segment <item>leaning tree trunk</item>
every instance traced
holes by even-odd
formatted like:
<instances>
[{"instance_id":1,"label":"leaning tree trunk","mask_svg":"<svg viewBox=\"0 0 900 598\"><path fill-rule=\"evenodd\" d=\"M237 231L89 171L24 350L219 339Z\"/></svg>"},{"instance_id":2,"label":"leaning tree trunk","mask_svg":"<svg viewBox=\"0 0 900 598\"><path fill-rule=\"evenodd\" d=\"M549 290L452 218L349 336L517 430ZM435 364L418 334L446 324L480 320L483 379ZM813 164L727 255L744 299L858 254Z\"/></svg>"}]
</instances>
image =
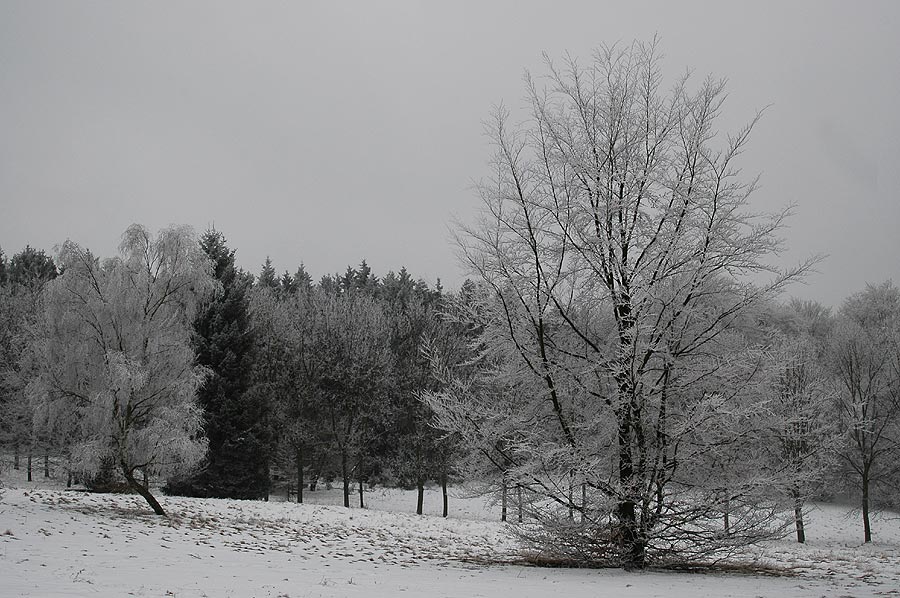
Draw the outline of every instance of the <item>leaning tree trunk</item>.
<instances>
[{"instance_id":1,"label":"leaning tree trunk","mask_svg":"<svg viewBox=\"0 0 900 598\"><path fill-rule=\"evenodd\" d=\"M141 484L134 476L133 471L126 466L122 464L122 471L131 488L133 489L145 499L156 515L167 516L160 504L150 492L148 487Z\"/></svg>"}]
</instances>

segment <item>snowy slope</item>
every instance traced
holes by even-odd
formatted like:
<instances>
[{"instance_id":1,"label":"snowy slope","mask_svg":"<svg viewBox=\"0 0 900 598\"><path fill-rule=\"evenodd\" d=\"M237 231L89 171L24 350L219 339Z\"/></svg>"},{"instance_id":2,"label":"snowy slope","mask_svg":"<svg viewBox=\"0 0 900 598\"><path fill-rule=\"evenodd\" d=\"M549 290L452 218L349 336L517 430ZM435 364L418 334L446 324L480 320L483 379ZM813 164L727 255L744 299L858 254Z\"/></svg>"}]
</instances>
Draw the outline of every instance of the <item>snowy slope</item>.
<instances>
[{"instance_id":1,"label":"snowy slope","mask_svg":"<svg viewBox=\"0 0 900 598\"><path fill-rule=\"evenodd\" d=\"M802 567L796 575L785 577L657 572L629 573L619 570L572 570L477 564L482 558L515 558L515 544L501 522L424 516L375 510L414 505L413 493L382 491L369 497L374 508L364 510L318 505L162 497L170 518L151 516L140 497L102 495L26 486L4 490L0 508L0 596L258 596L262 597L401 596L466 596L517 597L563 595L567 598L609 596L685 598L699 596L900 596L900 523L895 518L876 522L876 543L860 547L857 518L846 518L846 509L827 505L812 512L808 528L810 543L803 547L787 540L762 547L755 556L766 562ZM483 503L458 499L454 502L471 505L467 518L485 508ZM327 501L327 492L313 496Z\"/></svg>"}]
</instances>

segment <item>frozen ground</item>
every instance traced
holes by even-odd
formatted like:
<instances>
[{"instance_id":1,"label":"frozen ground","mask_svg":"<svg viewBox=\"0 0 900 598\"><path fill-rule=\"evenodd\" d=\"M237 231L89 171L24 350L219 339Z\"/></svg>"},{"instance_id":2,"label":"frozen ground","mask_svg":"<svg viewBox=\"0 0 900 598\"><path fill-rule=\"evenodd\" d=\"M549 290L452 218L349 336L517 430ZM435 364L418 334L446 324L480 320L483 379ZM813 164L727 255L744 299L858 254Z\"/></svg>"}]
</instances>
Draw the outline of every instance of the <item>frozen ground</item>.
<instances>
[{"instance_id":1,"label":"frozen ground","mask_svg":"<svg viewBox=\"0 0 900 598\"><path fill-rule=\"evenodd\" d=\"M3 496L0 500L0 596L82 596L275 597L392 596L525 597L532 596L599 597L795 597L900 596L900 520L884 516L875 522L876 543L861 547L859 518L836 506L819 506L809 515L809 544L802 546L788 540L770 543L748 556L797 569L787 577L656 572L630 573L619 570L573 570L477 564L482 558L514 558L516 548L495 508L476 498L451 498L451 518L412 515L415 493L390 490L368 492L369 509L346 509L333 505L161 498L170 518L153 517L140 497L74 493L43 482L28 484L12 479L5 468ZM334 489L304 497L319 503L337 502L340 494ZM426 512L439 513L440 493L434 489L426 497Z\"/></svg>"}]
</instances>

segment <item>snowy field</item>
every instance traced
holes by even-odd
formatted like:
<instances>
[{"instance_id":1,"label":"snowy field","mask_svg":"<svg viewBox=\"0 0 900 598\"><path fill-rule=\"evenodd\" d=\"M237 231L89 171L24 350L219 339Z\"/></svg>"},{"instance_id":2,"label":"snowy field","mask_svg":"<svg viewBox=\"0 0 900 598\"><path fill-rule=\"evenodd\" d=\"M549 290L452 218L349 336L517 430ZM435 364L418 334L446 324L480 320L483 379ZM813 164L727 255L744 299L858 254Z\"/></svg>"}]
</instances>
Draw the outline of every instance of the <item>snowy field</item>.
<instances>
[{"instance_id":1,"label":"snowy field","mask_svg":"<svg viewBox=\"0 0 900 598\"><path fill-rule=\"evenodd\" d=\"M790 574L779 576L729 574L547 569L511 564L517 559L516 545L499 518L499 508L475 497L451 496L449 519L440 518L440 490L428 490L425 516L414 516L415 492L375 490L366 494L368 509L347 509L331 504L340 500L339 490L322 490L305 496L312 504L195 499L160 497L169 518L154 517L140 497L66 491L53 480L28 483L19 479L22 472L5 468L0 479L5 487L0 503L0 596L66 597L75 596L278 597L282 598L356 596L369 598L395 596L517 597L539 596L592 597L797 597L900 596L900 517L884 515L875 520L875 543L863 547L859 517L844 508L822 504L811 510L807 531L810 543L803 546L787 540L770 543L748 554L748 559L789 568ZM483 564L490 559L508 564Z\"/></svg>"}]
</instances>

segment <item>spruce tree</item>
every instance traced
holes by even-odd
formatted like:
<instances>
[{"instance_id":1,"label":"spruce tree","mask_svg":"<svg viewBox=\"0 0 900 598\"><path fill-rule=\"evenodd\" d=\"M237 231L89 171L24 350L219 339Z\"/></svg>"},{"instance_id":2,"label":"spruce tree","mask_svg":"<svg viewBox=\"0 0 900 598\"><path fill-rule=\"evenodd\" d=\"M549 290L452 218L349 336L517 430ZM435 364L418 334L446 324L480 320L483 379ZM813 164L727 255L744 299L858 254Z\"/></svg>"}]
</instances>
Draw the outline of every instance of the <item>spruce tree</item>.
<instances>
[{"instance_id":1,"label":"spruce tree","mask_svg":"<svg viewBox=\"0 0 900 598\"><path fill-rule=\"evenodd\" d=\"M248 312L249 277L235 270L234 250L229 250L223 234L212 229L201 236L200 244L213 263L215 278L222 284L222 290L200 313L195 323L195 343L198 363L208 368L210 373L197 395L205 413L205 431L210 444L205 466L188 479L170 480L168 492L193 496L252 499L267 496L269 485L270 436L267 424L268 404L264 397L249 391L253 341Z\"/></svg>"},{"instance_id":2,"label":"spruce tree","mask_svg":"<svg viewBox=\"0 0 900 598\"><path fill-rule=\"evenodd\" d=\"M276 289L280 287L280 282L275 270L275 269L269 256L267 256L258 278L257 283L259 286Z\"/></svg>"},{"instance_id":3,"label":"spruce tree","mask_svg":"<svg viewBox=\"0 0 900 598\"><path fill-rule=\"evenodd\" d=\"M298 287L303 292L309 292L313 285L312 278L306 270L304 265L302 262L294 276L294 280Z\"/></svg>"}]
</instances>

